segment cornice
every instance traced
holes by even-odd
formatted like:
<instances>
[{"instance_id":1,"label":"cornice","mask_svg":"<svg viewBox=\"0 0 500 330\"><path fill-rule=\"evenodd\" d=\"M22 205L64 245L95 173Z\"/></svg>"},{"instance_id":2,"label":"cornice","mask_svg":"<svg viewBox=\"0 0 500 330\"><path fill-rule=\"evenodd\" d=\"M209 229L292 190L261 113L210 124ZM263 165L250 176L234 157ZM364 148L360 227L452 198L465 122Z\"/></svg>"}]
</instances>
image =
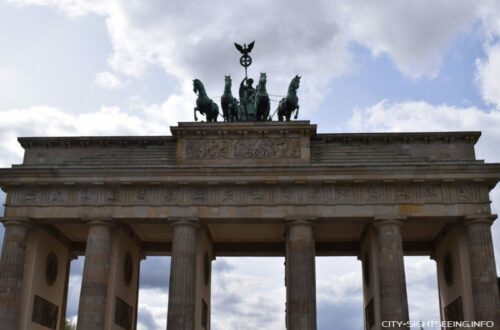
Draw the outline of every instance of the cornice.
<instances>
[{"instance_id":1,"label":"cornice","mask_svg":"<svg viewBox=\"0 0 500 330\"><path fill-rule=\"evenodd\" d=\"M459 141L474 144L478 141L481 135L481 131L452 131L448 132L420 132L372 133L336 133L318 134L310 141L315 142L329 142L347 144L351 143L372 144L392 144L401 143L406 144L423 143L427 144L438 143L454 143Z\"/></svg>"},{"instance_id":2,"label":"cornice","mask_svg":"<svg viewBox=\"0 0 500 330\"><path fill-rule=\"evenodd\" d=\"M19 137L18 141L24 149L35 148L33 147L54 148L77 148L100 147L132 147L158 145L162 145L170 143L175 143L175 139L171 136L81 136L77 137Z\"/></svg>"},{"instance_id":3,"label":"cornice","mask_svg":"<svg viewBox=\"0 0 500 330\"><path fill-rule=\"evenodd\" d=\"M388 164L383 165L347 166L339 166L311 165L297 166L221 167L174 167L128 167L124 168L106 167L37 167L19 166L12 168L0 169L0 183L13 182L27 182L34 179L38 182L64 180L77 181L116 181L122 183L145 180L166 181L183 181L187 180L198 181L230 180L247 181L265 177L269 180L293 180L293 176L301 176L295 180L300 181L306 179L326 181L330 180L375 181L385 181L442 180L449 181L466 179L471 180L496 181L500 180L500 163L487 164L479 162L471 164L452 164L402 165L392 166ZM274 176L276 179L268 179Z\"/></svg>"}]
</instances>

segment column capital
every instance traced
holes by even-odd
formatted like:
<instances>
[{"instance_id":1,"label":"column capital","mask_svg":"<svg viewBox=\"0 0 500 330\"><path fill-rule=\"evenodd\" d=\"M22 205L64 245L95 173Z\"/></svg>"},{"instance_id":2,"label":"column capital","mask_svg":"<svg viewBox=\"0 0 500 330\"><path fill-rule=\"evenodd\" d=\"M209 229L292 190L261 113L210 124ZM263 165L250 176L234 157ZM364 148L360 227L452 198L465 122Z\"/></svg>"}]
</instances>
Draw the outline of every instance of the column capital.
<instances>
[{"instance_id":1,"label":"column capital","mask_svg":"<svg viewBox=\"0 0 500 330\"><path fill-rule=\"evenodd\" d=\"M100 218L96 219L84 219L85 223L88 227L93 226L106 226L112 228L113 228L118 224L111 218Z\"/></svg>"},{"instance_id":2,"label":"column capital","mask_svg":"<svg viewBox=\"0 0 500 330\"><path fill-rule=\"evenodd\" d=\"M0 217L0 222L2 222L5 227L13 225L20 226L28 227L32 227L33 226L29 219L30 218L16 218L2 217L1 219Z\"/></svg>"},{"instance_id":3,"label":"column capital","mask_svg":"<svg viewBox=\"0 0 500 330\"><path fill-rule=\"evenodd\" d=\"M176 217L174 218L169 218L168 221L172 227L181 226L192 226L197 228L201 227L201 224L198 217Z\"/></svg>"},{"instance_id":4,"label":"column capital","mask_svg":"<svg viewBox=\"0 0 500 330\"><path fill-rule=\"evenodd\" d=\"M406 221L407 217L401 216L374 216L372 222L375 228L384 225L393 224L397 225L401 225Z\"/></svg>"},{"instance_id":5,"label":"column capital","mask_svg":"<svg viewBox=\"0 0 500 330\"><path fill-rule=\"evenodd\" d=\"M466 226L474 224L478 224L481 223L485 224L492 225L495 220L496 220L497 216L496 214L491 214L487 215L481 215L465 216L462 223Z\"/></svg>"},{"instance_id":6,"label":"column capital","mask_svg":"<svg viewBox=\"0 0 500 330\"><path fill-rule=\"evenodd\" d=\"M287 217L284 219L285 221L286 228L287 227L298 225L302 225L314 227L314 221L317 219L314 217Z\"/></svg>"}]
</instances>

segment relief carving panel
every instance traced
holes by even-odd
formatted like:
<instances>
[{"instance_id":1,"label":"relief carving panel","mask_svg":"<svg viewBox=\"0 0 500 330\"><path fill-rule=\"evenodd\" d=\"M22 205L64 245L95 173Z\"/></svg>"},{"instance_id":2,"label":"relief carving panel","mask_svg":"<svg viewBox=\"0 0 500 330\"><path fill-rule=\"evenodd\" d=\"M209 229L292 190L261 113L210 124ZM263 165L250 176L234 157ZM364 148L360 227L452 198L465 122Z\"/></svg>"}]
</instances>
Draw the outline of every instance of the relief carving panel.
<instances>
[{"instance_id":1,"label":"relief carving panel","mask_svg":"<svg viewBox=\"0 0 500 330\"><path fill-rule=\"evenodd\" d=\"M298 159L301 155L300 138L288 138L286 139L251 139L201 140L191 139L186 141L186 158L192 160L215 159L278 159L282 158L289 159Z\"/></svg>"}]
</instances>

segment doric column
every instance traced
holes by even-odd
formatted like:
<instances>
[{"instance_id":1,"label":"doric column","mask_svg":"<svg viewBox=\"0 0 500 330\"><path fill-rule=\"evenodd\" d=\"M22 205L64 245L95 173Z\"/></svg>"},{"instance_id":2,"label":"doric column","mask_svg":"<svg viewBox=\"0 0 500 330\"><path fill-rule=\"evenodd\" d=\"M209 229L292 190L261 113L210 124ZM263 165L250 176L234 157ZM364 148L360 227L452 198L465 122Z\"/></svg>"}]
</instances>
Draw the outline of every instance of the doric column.
<instances>
[{"instance_id":1,"label":"doric column","mask_svg":"<svg viewBox=\"0 0 500 330\"><path fill-rule=\"evenodd\" d=\"M27 221L19 220L4 220L3 222L5 229L3 245L0 262L0 330L19 330L20 303L26 251L27 239L29 226Z\"/></svg>"},{"instance_id":2,"label":"doric column","mask_svg":"<svg viewBox=\"0 0 500 330\"><path fill-rule=\"evenodd\" d=\"M472 286L472 290L475 319L477 321L495 321L495 329L500 328L500 321L499 319L500 307L497 278L491 231L490 227L496 217L497 216L485 217L467 217L464 222L468 245Z\"/></svg>"},{"instance_id":3,"label":"doric column","mask_svg":"<svg viewBox=\"0 0 500 330\"><path fill-rule=\"evenodd\" d=\"M401 229L401 220L396 220L376 219L374 223L377 238L380 287L380 305L381 321L409 321L409 316L405 276ZM389 328L387 329L410 329L406 326Z\"/></svg>"},{"instance_id":4,"label":"doric column","mask_svg":"<svg viewBox=\"0 0 500 330\"><path fill-rule=\"evenodd\" d=\"M107 297L110 262L112 230L112 223L105 221L93 221L89 223L89 229L87 239L83 275L78 314L78 319L77 330L103 330L105 325L105 314Z\"/></svg>"},{"instance_id":5,"label":"doric column","mask_svg":"<svg viewBox=\"0 0 500 330\"><path fill-rule=\"evenodd\" d=\"M313 224L309 221L296 220L288 223L286 227L286 290L287 294L286 311L286 321L287 329L294 330L315 330L317 326L316 321L316 306L315 261L315 242L313 230Z\"/></svg>"},{"instance_id":6,"label":"doric column","mask_svg":"<svg viewBox=\"0 0 500 330\"><path fill-rule=\"evenodd\" d=\"M167 327L168 330L194 330L195 326L196 281L196 263L197 241L197 232L199 227L199 223L195 221L181 220L173 223L174 232L173 237L171 262L169 292Z\"/></svg>"}]
</instances>

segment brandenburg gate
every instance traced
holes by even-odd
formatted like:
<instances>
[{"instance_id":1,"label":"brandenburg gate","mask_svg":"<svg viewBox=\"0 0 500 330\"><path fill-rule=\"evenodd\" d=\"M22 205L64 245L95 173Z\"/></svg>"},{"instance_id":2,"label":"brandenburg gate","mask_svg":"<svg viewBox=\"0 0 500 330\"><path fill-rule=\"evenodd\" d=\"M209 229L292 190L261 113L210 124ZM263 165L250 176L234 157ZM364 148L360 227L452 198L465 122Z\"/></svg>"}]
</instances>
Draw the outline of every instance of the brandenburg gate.
<instances>
[{"instance_id":1,"label":"brandenburg gate","mask_svg":"<svg viewBox=\"0 0 500 330\"><path fill-rule=\"evenodd\" d=\"M362 263L365 329L383 329L383 321L408 321L409 317L403 256L408 255L426 255L436 260L441 320L496 322L493 329L499 329L499 293L490 226L497 216L491 214L489 193L500 179L500 165L485 163L475 157L474 146L481 134L477 132L331 134L317 134L315 126L306 121L288 122L181 123L171 128L172 136L124 137L78 137L18 138L25 151L23 163L0 170L0 186L7 194L4 219L5 235L0 264L0 330L64 329L70 260L82 254L85 258L77 326L79 330L136 329L140 261L147 255L169 255L171 259L167 326L169 330L210 329L211 263L217 256L285 256L286 329L301 330L316 329L315 256L357 256ZM409 327L392 325L392 329Z\"/></svg>"}]
</instances>

